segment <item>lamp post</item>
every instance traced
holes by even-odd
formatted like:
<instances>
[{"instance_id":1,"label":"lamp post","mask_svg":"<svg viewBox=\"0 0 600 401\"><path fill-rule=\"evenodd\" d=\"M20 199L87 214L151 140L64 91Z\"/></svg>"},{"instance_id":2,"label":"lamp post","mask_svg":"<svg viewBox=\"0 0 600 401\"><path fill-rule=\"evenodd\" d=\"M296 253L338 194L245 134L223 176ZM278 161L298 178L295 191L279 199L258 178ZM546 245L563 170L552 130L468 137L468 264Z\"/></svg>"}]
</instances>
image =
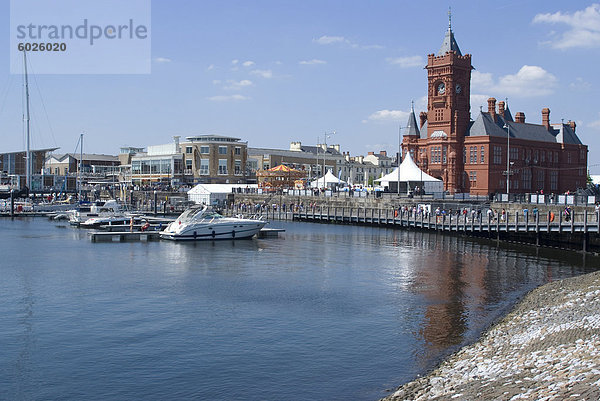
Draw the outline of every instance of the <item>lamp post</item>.
<instances>
[{"instance_id":1,"label":"lamp post","mask_svg":"<svg viewBox=\"0 0 600 401\"><path fill-rule=\"evenodd\" d=\"M400 126L399 125L398 143L398 147L397 168L397 194L399 198L400 196L400 167L401 149L401 145L402 141L401 136L401 131L402 127Z\"/></svg>"},{"instance_id":2,"label":"lamp post","mask_svg":"<svg viewBox=\"0 0 600 401\"><path fill-rule=\"evenodd\" d=\"M510 126L506 123L503 128L507 128L507 164L506 175L507 179L506 184L506 189L507 195L509 198L510 188Z\"/></svg>"},{"instance_id":3,"label":"lamp post","mask_svg":"<svg viewBox=\"0 0 600 401\"><path fill-rule=\"evenodd\" d=\"M327 138L332 137L330 136L336 133L334 130L333 132L324 134L324 148L325 146L323 157L323 173L322 171L323 177L323 186L325 190L326 184L325 177L326 173L325 168L326 170L326 164L325 166L326 161L327 143Z\"/></svg>"}]
</instances>

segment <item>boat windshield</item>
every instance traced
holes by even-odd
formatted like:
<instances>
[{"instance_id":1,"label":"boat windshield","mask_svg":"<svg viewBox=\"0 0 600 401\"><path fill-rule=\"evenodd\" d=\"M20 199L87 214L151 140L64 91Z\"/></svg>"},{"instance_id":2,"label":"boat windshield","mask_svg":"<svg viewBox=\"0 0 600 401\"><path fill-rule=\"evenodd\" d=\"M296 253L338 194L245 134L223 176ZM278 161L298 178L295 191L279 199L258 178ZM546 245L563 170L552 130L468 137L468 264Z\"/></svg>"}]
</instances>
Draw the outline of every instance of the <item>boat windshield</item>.
<instances>
[{"instance_id":1,"label":"boat windshield","mask_svg":"<svg viewBox=\"0 0 600 401\"><path fill-rule=\"evenodd\" d=\"M178 220L183 223L195 220L210 219L218 219L223 218L223 216L205 206L203 207L193 207L189 209L184 212L179 216Z\"/></svg>"}]
</instances>

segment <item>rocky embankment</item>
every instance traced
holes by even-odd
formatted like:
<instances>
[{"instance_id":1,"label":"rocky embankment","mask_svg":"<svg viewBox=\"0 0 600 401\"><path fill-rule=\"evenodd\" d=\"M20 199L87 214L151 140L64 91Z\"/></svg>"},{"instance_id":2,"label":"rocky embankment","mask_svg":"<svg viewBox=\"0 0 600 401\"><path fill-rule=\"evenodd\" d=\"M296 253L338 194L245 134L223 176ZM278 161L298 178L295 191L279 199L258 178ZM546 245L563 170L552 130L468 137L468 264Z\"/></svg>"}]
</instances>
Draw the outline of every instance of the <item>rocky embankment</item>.
<instances>
[{"instance_id":1,"label":"rocky embankment","mask_svg":"<svg viewBox=\"0 0 600 401\"><path fill-rule=\"evenodd\" d=\"M600 272L581 276L550 283L536 289L526 296L512 312L482 336L478 342L457 352L428 375L402 386L385 401L412 400L600 400Z\"/></svg>"}]
</instances>

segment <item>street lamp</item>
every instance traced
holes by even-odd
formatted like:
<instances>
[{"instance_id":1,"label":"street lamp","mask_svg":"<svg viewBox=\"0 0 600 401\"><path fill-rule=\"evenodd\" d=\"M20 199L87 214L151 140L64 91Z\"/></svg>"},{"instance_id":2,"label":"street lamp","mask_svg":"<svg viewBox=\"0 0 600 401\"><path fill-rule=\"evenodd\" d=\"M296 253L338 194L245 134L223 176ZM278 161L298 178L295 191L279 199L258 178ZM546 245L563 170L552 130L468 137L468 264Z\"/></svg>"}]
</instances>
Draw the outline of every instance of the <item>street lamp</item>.
<instances>
[{"instance_id":1,"label":"street lamp","mask_svg":"<svg viewBox=\"0 0 600 401\"><path fill-rule=\"evenodd\" d=\"M397 169L397 194L399 198L400 196L400 168L401 148L402 139L401 136L401 132L402 126L399 126L398 145Z\"/></svg>"},{"instance_id":2,"label":"street lamp","mask_svg":"<svg viewBox=\"0 0 600 401\"><path fill-rule=\"evenodd\" d=\"M502 127L506 129L507 129L507 166L506 175L507 179L506 184L506 188L507 196L509 196L510 188L510 127L507 123Z\"/></svg>"},{"instance_id":3,"label":"street lamp","mask_svg":"<svg viewBox=\"0 0 600 401\"><path fill-rule=\"evenodd\" d=\"M326 167L325 162L326 162L327 142L327 138L328 138L332 137L330 136L336 133L334 130L333 132L324 134L324 145L325 147L323 157L323 173L322 171L323 177L323 185L324 189L326 188L326 184L325 177L326 173L325 169Z\"/></svg>"}]
</instances>

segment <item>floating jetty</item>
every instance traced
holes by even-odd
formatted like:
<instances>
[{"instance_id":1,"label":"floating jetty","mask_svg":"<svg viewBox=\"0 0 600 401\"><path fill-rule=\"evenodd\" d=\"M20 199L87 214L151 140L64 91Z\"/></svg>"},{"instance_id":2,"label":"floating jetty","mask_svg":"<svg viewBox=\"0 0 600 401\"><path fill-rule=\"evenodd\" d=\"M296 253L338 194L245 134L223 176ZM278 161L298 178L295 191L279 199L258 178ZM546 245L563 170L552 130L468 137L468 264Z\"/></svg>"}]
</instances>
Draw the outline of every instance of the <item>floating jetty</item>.
<instances>
[{"instance_id":1,"label":"floating jetty","mask_svg":"<svg viewBox=\"0 0 600 401\"><path fill-rule=\"evenodd\" d=\"M160 237L160 232L156 231L132 231L134 232L124 231L117 232L111 231L94 231L89 233L92 242L130 242L145 241L158 240Z\"/></svg>"},{"instance_id":2,"label":"floating jetty","mask_svg":"<svg viewBox=\"0 0 600 401\"><path fill-rule=\"evenodd\" d=\"M160 239L160 231L108 231L105 230L101 231L97 231L89 232L89 235L92 242L128 242L151 241ZM285 231L284 229L268 228L262 228L256 236L259 238L271 238L278 237L280 233Z\"/></svg>"}]
</instances>

